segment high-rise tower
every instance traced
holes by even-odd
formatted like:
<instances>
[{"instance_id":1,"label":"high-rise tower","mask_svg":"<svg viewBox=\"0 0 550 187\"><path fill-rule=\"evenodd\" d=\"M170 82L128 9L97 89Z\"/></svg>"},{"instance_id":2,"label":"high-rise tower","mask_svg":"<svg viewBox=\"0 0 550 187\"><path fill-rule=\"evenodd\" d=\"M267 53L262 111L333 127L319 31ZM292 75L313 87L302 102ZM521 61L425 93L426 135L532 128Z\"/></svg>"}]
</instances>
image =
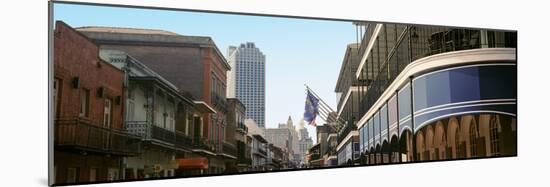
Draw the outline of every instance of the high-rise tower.
<instances>
[{"instance_id":1,"label":"high-rise tower","mask_svg":"<svg viewBox=\"0 0 550 187\"><path fill-rule=\"evenodd\" d=\"M229 46L228 51L227 58L231 68L228 74L228 87L227 98L237 98L245 105L247 118L253 119L258 125L258 127L265 128L265 55L251 42L246 42L248 43L242 44L238 47L234 46Z\"/></svg>"}]
</instances>

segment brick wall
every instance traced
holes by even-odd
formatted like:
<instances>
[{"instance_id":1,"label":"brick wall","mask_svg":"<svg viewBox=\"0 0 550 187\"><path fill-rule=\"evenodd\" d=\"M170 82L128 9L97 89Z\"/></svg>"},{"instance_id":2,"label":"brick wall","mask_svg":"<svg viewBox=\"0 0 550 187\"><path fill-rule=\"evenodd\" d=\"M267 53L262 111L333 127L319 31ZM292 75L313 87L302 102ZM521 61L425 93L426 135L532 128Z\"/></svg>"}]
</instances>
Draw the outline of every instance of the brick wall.
<instances>
[{"instance_id":1,"label":"brick wall","mask_svg":"<svg viewBox=\"0 0 550 187\"><path fill-rule=\"evenodd\" d=\"M58 93L57 114L56 118L62 119L79 117L80 107L80 93L85 89L89 90L89 97L88 116L86 118L97 124L103 124L103 117L105 101L107 98L112 100L112 119L111 124L112 128L122 129L123 120L123 81L124 77L123 72L111 65L103 61L99 57L99 49L95 44L63 22L57 22L54 35L54 77L60 84ZM73 78L79 77L79 85L77 89L73 85ZM104 96L100 98L97 94L99 88L104 88ZM115 102L119 96L120 102Z\"/></svg>"}]
</instances>

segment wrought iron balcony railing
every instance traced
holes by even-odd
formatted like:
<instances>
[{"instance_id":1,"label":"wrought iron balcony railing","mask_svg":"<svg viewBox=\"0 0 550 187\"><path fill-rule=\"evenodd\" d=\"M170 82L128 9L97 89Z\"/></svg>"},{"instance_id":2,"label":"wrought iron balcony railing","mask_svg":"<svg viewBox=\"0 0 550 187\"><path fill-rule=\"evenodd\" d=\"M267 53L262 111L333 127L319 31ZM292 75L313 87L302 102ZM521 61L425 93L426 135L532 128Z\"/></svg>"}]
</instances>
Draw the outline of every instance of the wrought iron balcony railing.
<instances>
[{"instance_id":1,"label":"wrought iron balcony railing","mask_svg":"<svg viewBox=\"0 0 550 187\"><path fill-rule=\"evenodd\" d=\"M248 132L248 128L243 124L245 123L239 122L241 123L237 123L237 130L241 131L245 133Z\"/></svg>"},{"instance_id":2,"label":"wrought iron balcony railing","mask_svg":"<svg viewBox=\"0 0 550 187\"><path fill-rule=\"evenodd\" d=\"M379 60L374 58L367 58L366 66L372 66L379 67L375 71L376 76L365 92L361 93L360 102L359 117L365 114L378 99L385 90L403 70L407 65L416 60L425 57L441 53L481 48L515 48L517 45L517 33L513 32L493 31L485 31L487 38L486 40L481 40L482 31L470 29L457 29L448 27L426 26L407 26L403 33L394 46L387 46L388 57L383 57ZM368 74L368 71L363 74ZM373 63L379 65L372 65Z\"/></svg>"},{"instance_id":3,"label":"wrought iron balcony railing","mask_svg":"<svg viewBox=\"0 0 550 187\"><path fill-rule=\"evenodd\" d=\"M174 131L171 131L161 127L154 125L149 122L145 121L128 121L125 125L126 130L130 133L139 136L144 140L149 140L147 141L155 140L164 142L170 144L175 144L176 142L176 135Z\"/></svg>"},{"instance_id":4,"label":"wrought iron balcony railing","mask_svg":"<svg viewBox=\"0 0 550 187\"><path fill-rule=\"evenodd\" d=\"M180 147L187 148L191 147L193 144L193 142L191 138L183 133L179 132L176 132L175 134L176 138L175 139L176 145Z\"/></svg>"},{"instance_id":5,"label":"wrought iron balcony railing","mask_svg":"<svg viewBox=\"0 0 550 187\"><path fill-rule=\"evenodd\" d=\"M73 119L61 119L55 120L54 141L56 146L65 147L72 147L78 149L116 155L137 155L140 151L140 141L139 137L134 136L121 130L103 127L88 120L80 118Z\"/></svg>"},{"instance_id":6,"label":"wrought iron balcony railing","mask_svg":"<svg viewBox=\"0 0 550 187\"><path fill-rule=\"evenodd\" d=\"M235 145L230 144L226 142L223 142L222 148L222 152L229 155L237 157L238 156L237 151L237 147L236 149Z\"/></svg>"},{"instance_id":7,"label":"wrought iron balcony railing","mask_svg":"<svg viewBox=\"0 0 550 187\"><path fill-rule=\"evenodd\" d=\"M349 121L339 130L337 139L339 143L340 142L352 131L357 130L357 126L350 121Z\"/></svg>"},{"instance_id":8,"label":"wrought iron balcony railing","mask_svg":"<svg viewBox=\"0 0 550 187\"><path fill-rule=\"evenodd\" d=\"M252 164L252 159L250 158L238 158L237 162L239 163L237 164L250 165Z\"/></svg>"},{"instance_id":9,"label":"wrought iron balcony railing","mask_svg":"<svg viewBox=\"0 0 550 187\"><path fill-rule=\"evenodd\" d=\"M264 155L264 156L268 154L267 153L265 149L263 148L258 148L257 151L258 153Z\"/></svg>"},{"instance_id":10,"label":"wrought iron balcony railing","mask_svg":"<svg viewBox=\"0 0 550 187\"><path fill-rule=\"evenodd\" d=\"M198 139L200 138L197 138L193 139L193 145L192 147L196 149L203 149L208 151L215 152L215 150L213 146L213 142L204 138Z\"/></svg>"},{"instance_id":11,"label":"wrought iron balcony railing","mask_svg":"<svg viewBox=\"0 0 550 187\"><path fill-rule=\"evenodd\" d=\"M364 54L368 45L368 44L372 37L371 36L373 35L376 25L375 23L362 23L368 25L365 29L364 33L362 36L361 42L359 48L359 58L361 58Z\"/></svg>"},{"instance_id":12,"label":"wrought iron balcony railing","mask_svg":"<svg viewBox=\"0 0 550 187\"><path fill-rule=\"evenodd\" d=\"M225 98L219 95L212 93L212 100L213 106L217 108L222 111L227 112L227 102Z\"/></svg>"}]
</instances>

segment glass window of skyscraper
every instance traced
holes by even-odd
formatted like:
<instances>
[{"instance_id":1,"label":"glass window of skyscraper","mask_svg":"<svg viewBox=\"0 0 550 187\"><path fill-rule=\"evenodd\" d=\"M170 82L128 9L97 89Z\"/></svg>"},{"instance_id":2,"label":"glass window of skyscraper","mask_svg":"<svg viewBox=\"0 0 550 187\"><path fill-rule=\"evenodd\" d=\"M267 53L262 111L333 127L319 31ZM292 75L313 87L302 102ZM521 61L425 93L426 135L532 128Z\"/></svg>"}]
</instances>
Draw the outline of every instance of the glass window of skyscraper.
<instances>
[{"instance_id":1,"label":"glass window of skyscraper","mask_svg":"<svg viewBox=\"0 0 550 187\"><path fill-rule=\"evenodd\" d=\"M265 127L264 120L265 122L265 55L251 42L247 42L247 43L239 45L239 47L231 46L228 49L228 60L233 72L229 73L231 82L228 83L228 97L235 97L241 101L242 101L246 108L246 116L252 119L257 123L259 127Z\"/></svg>"}]
</instances>

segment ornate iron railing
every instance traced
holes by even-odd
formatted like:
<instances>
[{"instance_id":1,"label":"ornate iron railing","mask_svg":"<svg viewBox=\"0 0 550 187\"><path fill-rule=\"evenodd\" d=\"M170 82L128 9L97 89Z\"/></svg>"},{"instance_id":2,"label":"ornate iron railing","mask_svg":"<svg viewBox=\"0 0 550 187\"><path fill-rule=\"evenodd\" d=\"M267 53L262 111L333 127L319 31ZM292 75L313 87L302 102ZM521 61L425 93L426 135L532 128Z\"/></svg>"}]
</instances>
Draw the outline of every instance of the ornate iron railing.
<instances>
[{"instance_id":1,"label":"ornate iron railing","mask_svg":"<svg viewBox=\"0 0 550 187\"><path fill-rule=\"evenodd\" d=\"M75 118L73 119L61 119L55 120L54 141L56 146L62 146L66 147L68 146L88 151L102 152L109 154L132 155L138 154L140 151L140 141L139 137L134 136L122 130L103 127L88 120L81 118Z\"/></svg>"}]
</instances>

